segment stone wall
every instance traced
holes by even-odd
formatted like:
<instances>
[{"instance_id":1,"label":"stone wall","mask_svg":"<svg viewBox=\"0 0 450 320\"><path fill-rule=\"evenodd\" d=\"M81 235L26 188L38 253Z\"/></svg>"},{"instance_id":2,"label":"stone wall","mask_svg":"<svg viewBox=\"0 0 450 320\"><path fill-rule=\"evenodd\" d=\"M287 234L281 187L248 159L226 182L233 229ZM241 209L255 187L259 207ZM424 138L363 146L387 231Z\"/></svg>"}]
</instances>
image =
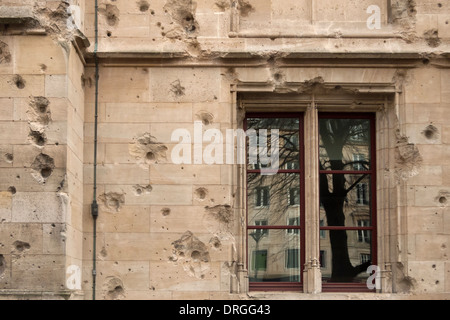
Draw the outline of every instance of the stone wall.
<instances>
[{"instance_id":1,"label":"stone wall","mask_svg":"<svg viewBox=\"0 0 450 320\"><path fill-rule=\"evenodd\" d=\"M449 66L450 6L443 1L378 1L331 1L249 0L211 1L171 0L125 1L99 0L99 59L97 185L97 199L100 209L96 232L96 299L339 299L343 298L374 299L449 298L450 289L450 265L448 261L450 179L446 160L450 155L450 129L447 112L450 107ZM94 137L95 123L94 0L77 1L2 1L0 13L0 299L33 298L92 298L93 239ZM317 193L317 167L311 154L306 153L306 219L308 234L306 238L304 292L288 293L247 292L245 172L239 164L175 164L171 152L180 144L172 139L173 131L183 128L193 134L201 123L202 131L242 128L246 111L303 111L312 124L320 111L376 112L378 263L382 271L382 289L375 293L321 293L320 269L313 265L318 256ZM380 29L369 29L367 19L374 13L366 11L371 4L380 8ZM305 147L314 150L318 132L314 125L305 127ZM80 12L77 28L68 27L70 5Z\"/></svg>"}]
</instances>

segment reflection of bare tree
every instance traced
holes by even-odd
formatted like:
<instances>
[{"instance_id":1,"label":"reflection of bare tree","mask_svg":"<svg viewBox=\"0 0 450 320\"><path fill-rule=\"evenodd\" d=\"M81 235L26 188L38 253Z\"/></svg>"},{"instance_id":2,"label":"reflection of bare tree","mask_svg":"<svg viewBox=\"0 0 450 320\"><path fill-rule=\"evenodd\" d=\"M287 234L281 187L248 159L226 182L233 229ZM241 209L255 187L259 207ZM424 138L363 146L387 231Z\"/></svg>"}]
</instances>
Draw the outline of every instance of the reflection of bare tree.
<instances>
[{"instance_id":1,"label":"reflection of bare tree","mask_svg":"<svg viewBox=\"0 0 450 320\"><path fill-rule=\"evenodd\" d=\"M369 163L365 160L360 160L354 161L345 157L345 153L352 149L356 149L362 144L367 146L370 139L369 134L370 130L369 125L369 121L357 119L342 119L326 120L324 119L320 121L321 145L321 153L320 170L353 170L347 166L361 165L363 170L367 170ZM334 174L320 174L320 199L326 214L328 226L345 226L345 220L344 205L347 200L348 193L355 188L367 175L362 173L359 178L354 181L346 181L346 175L336 173ZM357 266L353 266L350 260L349 255L347 234L347 230L329 230L332 255L332 270L331 281L338 282L348 282L355 278L359 273L364 272L371 263L370 260ZM367 155L370 150L366 150Z\"/></svg>"},{"instance_id":2,"label":"reflection of bare tree","mask_svg":"<svg viewBox=\"0 0 450 320\"><path fill-rule=\"evenodd\" d=\"M357 170L361 174L341 174L336 173L320 174L320 197L327 221L327 226L345 227L345 204L348 208L349 193L356 190L357 186L367 177L367 173L360 171L369 170L370 121L366 119L321 119L320 124L320 170ZM300 169L299 130L298 119L283 119L249 119L249 128L260 129L279 129L279 168L281 172L268 176L259 174L256 170L262 168L260 163L248 166L249 225L257 227L256 221L267 219L267 226L298 226L301 221L288 220L292 217L299 216L299 208L294 209L288 199L289 189L300 189L300 177L298 173ZM331 281L338 282L348 282L353 280L359 273L364 272L372 262L368 261L354 267L350 260L347 234L346 230L329 230L332 259L332 268ZM263 187L269 189L268 193L269 197L268 203L257 203L257 192ZM263 233L254 232L249 234L255 240L257 249ZM353 155L363 153L364 157L353 158ZM283 247L288 248L287 242Z\"/></svg>"}]
</instances>

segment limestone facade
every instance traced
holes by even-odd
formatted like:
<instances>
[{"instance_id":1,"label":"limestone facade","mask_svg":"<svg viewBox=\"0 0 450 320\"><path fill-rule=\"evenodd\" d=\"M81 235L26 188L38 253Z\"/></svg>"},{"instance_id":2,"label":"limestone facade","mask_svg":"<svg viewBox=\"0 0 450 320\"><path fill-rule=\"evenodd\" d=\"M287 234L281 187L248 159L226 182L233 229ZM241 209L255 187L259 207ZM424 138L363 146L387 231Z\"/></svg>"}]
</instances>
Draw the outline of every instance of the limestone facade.
<instances>
[{"instance_id":1,"label":"limestone facade","mask_svg":"<svg viewBox=\"0 0 450 320\"><path fill-rule=\"evenodd\" d=\"M93 0L53 1L0 0L0 299L93 299L115 299L450 299L450 163L450 59L450 4L439 0L216 0L98 0L98 11ZM254 291L249 283L246 166L225 159L220 163L195 162L194 134L201 124L200 134L215 128L225 136L228 129L243 129L246 113L302 113L304 157L303 219L302 286L296 291ZM375 259L380 270L381 286L374 292L324 290L320 263L319 138L319 117L323 113L371 113L375 115L376 239ZM192 163L175 163L172 151L181 145L173 136L178 128L193 134L185 150L191 150ZM91 211L94 195L100 209L95 228ZM96 61L100 72L96 80ZM204 141L201 151L209 146Z\"/></svg>"}]
</instances>

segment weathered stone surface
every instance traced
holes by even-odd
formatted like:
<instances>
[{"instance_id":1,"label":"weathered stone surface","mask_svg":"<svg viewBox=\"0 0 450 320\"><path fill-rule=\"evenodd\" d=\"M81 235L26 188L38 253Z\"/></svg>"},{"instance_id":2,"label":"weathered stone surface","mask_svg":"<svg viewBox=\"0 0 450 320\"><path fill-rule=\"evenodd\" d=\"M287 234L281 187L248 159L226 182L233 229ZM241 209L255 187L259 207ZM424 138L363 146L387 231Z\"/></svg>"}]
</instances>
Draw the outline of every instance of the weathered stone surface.
<instances>
[{"instance_id":1,"label":"weathered stone surface","mask_svg":"<svg viewBox=\"0 0 450 320\"><path fill-rule=\"evenodd\" d=\"M94 0L60 1L3 0L0 10L0 253L0 299L92 298L93 223L90 206L94 199L94 132L97 119L96 198L99 208L96 233L97 298L110 300L143 299L370 299L450 298L450 283L448 207L450 203L450 127L448 123L450 107L449 8L444 1L310 0L179 0L99 1L98 37L99 83L96 87L94 51L95 13ZM304 185L300 188L304 218L304 292L249 293L248 280L253 268L252 254L247 247L247 207L253 203L247 196L245 165L225 163L221 164L194 163L195 143L205 151L212 141L203 141L204 135L210 129L225 136L227 129L243 128L245 112L304 113ZM316 256L321 249L318 183L318 116L323 112L375 112L376 184L377 242L377 263L382 269L382 293L320 293L321 272ZM191 152L182 164L172 157L181 145ZM172 135L177 128L189 133L191 140L173 141ZM285 247L279 251L280 270L286 268ZM346 206L354 208L352 196L347 196ZM352 215L353 220L362 215L361 206ZM69 288L71 283L80 283L80 288ZM231 141L223 141L223 147L232 146ZM95 116L96 91L99 105Z\"/></svg>"}]
</instances>

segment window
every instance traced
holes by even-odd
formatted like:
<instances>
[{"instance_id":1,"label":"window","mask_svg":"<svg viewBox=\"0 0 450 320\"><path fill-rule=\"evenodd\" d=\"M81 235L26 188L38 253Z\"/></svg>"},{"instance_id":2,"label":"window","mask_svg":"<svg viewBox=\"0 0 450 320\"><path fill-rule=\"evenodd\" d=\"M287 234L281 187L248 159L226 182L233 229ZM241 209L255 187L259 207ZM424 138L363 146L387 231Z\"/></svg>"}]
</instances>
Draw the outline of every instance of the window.
<instances>
[{"instance_id":1,"label":"window","mask_svg":"<svg viewBox=\"0 0 450 320\"><path fill-rule=\"evenodd\" d=\"M308 187L318 186L318 194L307 193L305 189L305 176L312 177L305 170L305 154L303 148L306 138L311 146L311 137L304 137L303 125L305 120L303 114L291 113L248 113L245 119L245 130L253 129L258 134L260 129L267 132L267 140L274 137L272 130L278 129L278 167L269 174L264 174L264 170L273 164L265 162L265 166L248 162L246 167L247 189L247 247L250 290L288 290L299 291L302 287L303 275L302 268L305 264L305 233L312 231L305 229L305 194L318 204L314 207L320 212L308 212L308 219L318 219L314 222L319 228L316 241L319 256L322 279L322 292L349 289L367 291L366 281L369 275L365 272L370 264L376 264L376 206L375 117L374 113L319 113L316 127L318 131L316 150L315 154L307 154L310 164L312 160L317 161L319 170L317 181L308 180ZM263 257L257 258L255 252L260 252ZM247 151L247 161L252 154ZM255 265L265 266L256 270ZM315 258L310 256L312 266ZM251 149L247 139L247 150Z\"/></svg>"},{"instance_id":2,"label":"window","mask_svg":"<svg viewBox=\"0 0 450 320\"><path fill-rule=\"evenodd\" d=\"M269 230L267 229L255 229L255 232L259 235L263 236L264 235L268 235ZM256 220L255 223L256 226L267 226L267 220Z\"/></svg>"},{"instance_id":3,"label":"window","mask_svg":"<svg viewBox=\"0 0 450 320\"><path fill-rule=\"evenodd\" d=\"M288 225L291 226L296 226L300 225L300 218L298 217L294 217L296 218L289 218L288 221ZM288 234L296 234L298 235L300 233L299 230L300 229L287 229Z\"/></svg>"},{"instance_id":4,"label":"window","mask_svg":"<svg viewBox=\"0 0 450 320\"><path fill-rule=\"evenodd\" d=\"M250 289L289 290L299 291L302 285L302 255L304 243L303 200L303 194L299 191L303 190L303 151L298 141L303 141L303 114L277 114L265 113L263 114L248 114L245 121L245 130L255 130L259 138L261 131L267 133L267 140L273 145L278 145L278 160L277 167L273 168L274 163L266 163L265 167L260 165L261 160L259 156L256 164L250 162L251 151L250 138L247 142L247 196L247 200L248 262L254 268L249 268ZM269 174L265 173L266 168L276 169ZM269 146L257 146L263 149Z\"/></svg>"},{"instance_id":5,"label":"window","mask_svg":"<svg viewBox=\"0 0 450 320\"><path fill-rule=\"evenodd\" d=\"M290 188L288 194L288 202L290 206L300 205L300 190L296 188Z\"/></svg>"},{"instance_id":6,"label":"window","mask_svg":"<svg viewBox=\"0 0 450 320\"><path fill-rule=\"evenodd\" d=\"M267 267L267 250L255 250L257 251L253 251L253 265L252 270L257 271L265 271Z\"/></svg>"},{"instance_id":7,"label":"window","mask_svg":"<svg viewBox=\"0 0 450 320\"><path fill-rule=\"evenodd\" d=\"M320 267L322 268L326 268L326 251L324 250L320 250Z\"/></svg>"},{"instance_id":8,"label":"window","mask_svg":"<svg viewBox=\"0 0 450 320\"><path fill-rule=\"evenodd\" d=\"M298 270L300 261L299 256L299 249L287 249L285 254L286 256L286 268L290 269L294 268Z\"/></svg>"},{"instance_id":9,"label":"window","mask_svg":"<svg viewBox=\"0 0 450 320\"><path fill-rule=\"evenodd\" d=\"M361 229L363 230L358 230L358 241L361 242L370 243L370 231L366 229ZM358 220L358 227L369 227L370 225L370 221L368 220Z\"/></svg>"},{"instance_id":10,"label":"window","mask_svg":"<svg viewBox=\"0 0 450 320\"><path fill-rule=\"evenodd\" d=\"M364 288L368 275L364 272L371 263L369 259L362 260L363 253L365 258L376 250L374 239L376 231L375 224L375 184L374 131L374 116L370 114L346 114L328 113L319 115L319 164L321 215L325 217L320 227L321 240L320 249L329 253L330 257L330 266L322 270L322 291L332 290L336 283L346 283ZM324 239L322 231L327 235Z\"/></svg>"},{"instance_id":11,"label":"window","mask_svg":"<svg viewBox=\"0 0 450 320\"><path fill-rule=\"evenodd\" d=\"M269 206L270 198L270 188L268 187L258 187L255 189L256 197L256 207L264 207Z\"/></svg>"},{"instance_id":12,"label":"window","mask_svg":"<svg viewBox=\"0 0 450 320\"><path fill-rule=\"evenodd\" d=\"M368 187L366 183L360 183L355 187L357 196L356 199L356 203L359 204L366 205L369 203L368 200L368 195L367 190L368 192Z\"/></svg>"}]
</instances>

